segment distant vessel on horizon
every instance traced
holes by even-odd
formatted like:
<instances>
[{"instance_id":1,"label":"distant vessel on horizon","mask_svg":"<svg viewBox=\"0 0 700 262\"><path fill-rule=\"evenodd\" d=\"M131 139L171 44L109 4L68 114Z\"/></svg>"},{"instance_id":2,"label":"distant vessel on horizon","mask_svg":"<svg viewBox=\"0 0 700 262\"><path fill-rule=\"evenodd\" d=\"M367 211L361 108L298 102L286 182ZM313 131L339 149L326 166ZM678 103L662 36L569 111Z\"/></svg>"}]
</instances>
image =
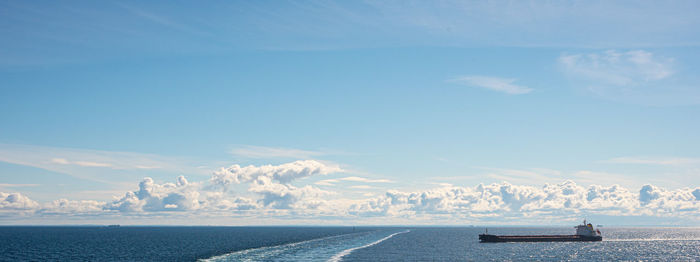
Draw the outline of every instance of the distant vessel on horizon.
<instances>
[{"instance_id":1,"label":"distant vessel on horizon","mask_svg":"<svg viewBox=\"0 0 700 262\"><path fill-rule=\"evenodd\" d=\"M479 238L480 242L559 242L582 241L602 241L602 236L599 230L594 229L592 224L588 223L584 219L583 224L576 226L576 235L492 235L487 232L483 234L479 234Z\"/></svg>"}]
</instances>

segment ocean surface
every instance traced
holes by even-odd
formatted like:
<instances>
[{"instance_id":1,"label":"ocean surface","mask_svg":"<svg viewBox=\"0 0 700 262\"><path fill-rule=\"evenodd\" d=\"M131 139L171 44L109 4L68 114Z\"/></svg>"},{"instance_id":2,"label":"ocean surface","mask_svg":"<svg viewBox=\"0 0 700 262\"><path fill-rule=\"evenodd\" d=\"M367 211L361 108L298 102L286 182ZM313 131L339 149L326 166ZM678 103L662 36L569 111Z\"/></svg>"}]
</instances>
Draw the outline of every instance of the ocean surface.
<instances>
[{"instance_id":1,"label":"ocean surface","mask_svg":"<svg viewBox=\"0 0 700 262\"><path fill-rule=\"evenodd\" d=\"M605 239L601 242L521 243L478 243L478 234L484 232L484 227L264 227L154 227L124 226L117 228L91 226L69 227L34 227L0 226L0 261L219 261L514 261L527 260L550 261L635 261L642 260L665 261L700 261L700 228L600 228ZM495 227L487 229L493 234L573 234L573 227L547 228L534 228Z\"/></svg>"}]
</instances>

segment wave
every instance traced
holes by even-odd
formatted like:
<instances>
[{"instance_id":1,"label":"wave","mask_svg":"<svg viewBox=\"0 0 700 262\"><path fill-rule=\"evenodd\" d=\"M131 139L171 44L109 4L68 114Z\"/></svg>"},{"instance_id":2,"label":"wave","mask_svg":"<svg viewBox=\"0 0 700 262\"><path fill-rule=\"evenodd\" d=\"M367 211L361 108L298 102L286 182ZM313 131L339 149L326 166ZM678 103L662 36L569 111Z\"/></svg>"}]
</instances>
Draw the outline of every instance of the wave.
<instances>
[{"instance_id":1,"label":"wave","mask_svg":"<svg viewBox=\"0 0 700 262\"><path fill-rule=\"evenodd\" d=\"M634 238L630 239L604 239L604 241L609 242L644 242L663 241L700 241L700 239L694 238L688 238L690 239L682 238Z\"/></svg>"},{"instance_id":2,"label":"wave","mask_svg":"<svg viewBox=\"0 0 700 262\"><path fill-rule=\"evenodd\" d=\"M329 258L328 262L337 262L341 261L343 257L348 255L352 252L358 249L361 249L373 246L393 237L394 236L399 234L406 233L410 232L410 230L406 230L404 231L391 234L390 235L371 243L362 246L350 248L343 251L335 255L330 259Z\"/></svg>"}]
</instances>

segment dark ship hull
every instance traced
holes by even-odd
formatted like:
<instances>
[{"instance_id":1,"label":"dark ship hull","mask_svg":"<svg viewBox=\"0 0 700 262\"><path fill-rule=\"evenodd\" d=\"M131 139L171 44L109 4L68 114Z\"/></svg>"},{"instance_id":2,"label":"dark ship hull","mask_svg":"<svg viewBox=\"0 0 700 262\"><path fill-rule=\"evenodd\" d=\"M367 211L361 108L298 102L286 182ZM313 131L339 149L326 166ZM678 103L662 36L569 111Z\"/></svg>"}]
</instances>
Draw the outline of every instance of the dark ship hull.
<instances>
[{"instance_id":1,"label":"dark ship hull","mask_svg":"<svg viewBox=\"0 0 700 262\"><path fill-rule=\"evenodd\" d=\"M591 241L602 241L602 236L594 236L572 235L500 235L480 234L478 239L482 242L573 242L580 241L578 242Z\"/></svg>"}]
</instances>

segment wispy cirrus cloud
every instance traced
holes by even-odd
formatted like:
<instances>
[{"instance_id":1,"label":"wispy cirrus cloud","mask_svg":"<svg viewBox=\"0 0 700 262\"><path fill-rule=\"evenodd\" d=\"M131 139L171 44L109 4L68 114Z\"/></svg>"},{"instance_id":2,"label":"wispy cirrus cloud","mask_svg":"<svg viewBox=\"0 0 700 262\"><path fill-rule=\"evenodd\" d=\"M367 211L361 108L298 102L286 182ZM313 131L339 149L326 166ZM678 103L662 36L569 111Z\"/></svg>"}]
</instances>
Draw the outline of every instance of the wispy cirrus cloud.
<instances>
[{"instance_id":1,"label":"wispy cirrus cloud","mask_svg":"<svg viewBox=\"0 0 700 262\"><path fill-rule=\"evenodd\" d=\"M188 34L192 36L205 37L211 37L212 33L197 27L197 25L191 21L182 21L182 19L176 15L160 12L155 12L144 7L140 7L135 5L128 5L124 3L115 3L116 5L121 7L137 18L162 26L162 27L174 30Z\"/></svg>"},{"instance_id":2,"label":"wispy cirrus cloud","mask_svg":"<svg viewBox=\"0 0 700 262\"><path fill-rule=\"evenodd\" d=\"M700 165L700 158L669 157L618 157L603 161L604 163L623 164L637 164L652 165L675 166Z\"/></svg>"},{"instance_id":3,"label":"wispy cirrus cloud","mask_svg":"<svg viewBox=\"0 0 700 262\"><path fill-rule=\"evenodd\" d=\"M370 189L374 188L374 187L367 185L352 185L354 186L349 186L349 188L356 189Z\"/></svg>"},{"instance_id":4,"label":"wispy cirrus cloud","mask_svg":"<svg viewBox=\"0 0 700 262\"><path fill-rule=\"evenodd\" d=\"M509 181L521 184L540 184L558 180L561 175L561 171L541 168L534 168L525 170L523 169L510 169L502 168L480 167L487 172L484 176L501 181Z\"/></svg>"},{"instance_id":5,"label":"wispy cirrus cloud","mask_svg":"<svg viewBox=\"0 0 700 262\"><path fill-rule=\"evenodd\" d=\"M370 183L394 183L396 182L388 179L373 179L355 176L351 176L347 177L332 179L327 179L318 181L313 184L320 185L329 186L333 186L337 183L344 182L349 182Z\"/></svg>"},{"instance_id":6,"label":"wispy cirrus cloud","mask_svg":"<svg viewBox=\"0 0 700 262\"><path fill-rule=\"evenodd\" d=\"M111 171L142 171L153 170L194 174L209 174L208 170L198 168L190 159L132 152L123 152L83 149L54 147L11 144L0 144L0 162L2 162L33 167L70 175L79 178L102 182L110 180L105 174ZM96 172L95 169L101 169L101 172Z\"/></svg>"},{"instance_id":7,"label":"wispy cirrus cloud","mask_svg":"<svg viewBox=\"0 0 700 262\"><path fill-rule=\"evenodd\" d=\"M599 53L560 55L559 62L564 69L566 73L601 82L607 84L619 86L631 86L661 80L670 77L675 73L674 66L674 59L657 55L647 51L641 50L635 50L623 52L619 52L615 50L610 50Z\"/></svg>"},{"instance_id":8,"label":"wispy cirrus cloud","mask_svg":"<svg viewBox=\"0 0 700 262\"><path fill-rule=\"evenodd\" d=\"M87 161L70 161L64 158L54 158L49 161L53 163L64 165L74 165L86 167L112 167L112 165L108 163L93 162Z\"/></svg>"},{"instance_id":9,"label":"wispy cirrus cloud","mask_svg":"<svg viewBox=\"0 0 700 262\"><path fill-rule=\"evenodd\" d=\"M472 75L470 76L463 76L448 80L448 82L460 84L472 87L482 88L490 90L504 93L512 95L526 94L532 92L533 89L525 86L513 84L517 79L507 78L494 77L488 76L482 76Z\"/></svg>"},{"instance_id":10,"label":"wispy cirrus cloud","mask_svg":"<svg viewBox=\"0 0 700 262\"><path fill-rule=\"evenodd\" d=\"M331 154L330 152L322 151L317 151L297 149L292 148L276 147L254 146L250 145L246 145L237 147L231 150L231 153L236 156L248 158L262 159L271 158L287 158L304 159L308 159L324 155Z\"/></svg>"},{"instance_id":11,"label":"wispy cirrus cloud","mask_svg":"<svg viewBox=\"0 0 700 262\"><path fill-rule=\"evenodd\" d=\"M700 103L700 92L697 87L697 79L693 80L693 76L679 75L677 70L678 62L675 58L665 56L648 51L642 50L618 51L614 49L601 52L570 54L562 54L557 60L560 67L565 74L574 80L574 86L578 86L602 98L630 103L650 105L683 105Z\"/></svg>"},{"instance_id":12,"label":"wispy cirrus cloud","mask_svg":"<svg viewBox=\"0 0 700 262\"><path fill-rule=\"evenodd\" d=\"M69 8L56 3L35 4L22 2L2 5L3 10L8 10L0 18L0 24L8 25L4 38L0 45L0 64L13 66L74 63L78 61L111 59L91 50L106 46L121 57L136 59L145 55L166 54L177 52L226 54L235 49L315 50L409 46L449 46L472 47L479 46L564 47L641 47L700 46L698 31L700 20L695 14L698 5L695 1L662 3L647 2L631 5L620 2L490 2L442 1L437 5L432 2L353 1L295 2L282 1L273 5L263 2L226 2L192 8L183 6L177 7L155 3L117 3L101 5L76 5ZM144 52L132 52L139 46Z\"/></svg>"},{"instance_id":13,"label":"wispy cirrus cloud","mask_svg":"<svg viewBox=\"0 0 700 262\"><path fill-rule=\"evenodd\" d=\"M16 184L0 183L0 188L5 187L5 188L18 187L35 187L40 185L38 184Z\"/></svg>"},{"instance_id":14,"label":"wispy cirrus cloud","mask_svg":"<svg viewBox=\"0 0 700 262\"><path fill-rule=\"evenodd\" d=\"M321 180L314 183L314 184L318 185L327 186L333 186L341 180L335 179L324 179L326 180Z\"/></svg>"},{"instance_id":15,"label":"wispy cirrus cloud","mask_svg":"<svg viewBox=\"0 0 700 262\"><path fill-rule=\"evenodd\" d=\"M357 182L374 183L394 183L394 181L386 179L372 179L361 177L353 176L348 177L341 178L338 180L347 181Z\"/></svg>"},{"instance_id":16,"label":"wispy cirrus cloud","mask_svg":"<svg viewBox=\"0 0 700 262\"><path fill-rule=\"evenodd\" d=\"M487 172L480 176L493 179L493 181L507 181L523 185L544 184L560 181L564 178L569 178L581 184L588 185L599 184L603 181L607 183L616 184L631 188L640 186L644 183L638 176L620 173L591 170L564 171L545 168L511 169L500 168L480 167ZM647 178L645 182L661 183L665 185L670 185L661 179L651 178Z\"/></svg>"}]
</instances>

